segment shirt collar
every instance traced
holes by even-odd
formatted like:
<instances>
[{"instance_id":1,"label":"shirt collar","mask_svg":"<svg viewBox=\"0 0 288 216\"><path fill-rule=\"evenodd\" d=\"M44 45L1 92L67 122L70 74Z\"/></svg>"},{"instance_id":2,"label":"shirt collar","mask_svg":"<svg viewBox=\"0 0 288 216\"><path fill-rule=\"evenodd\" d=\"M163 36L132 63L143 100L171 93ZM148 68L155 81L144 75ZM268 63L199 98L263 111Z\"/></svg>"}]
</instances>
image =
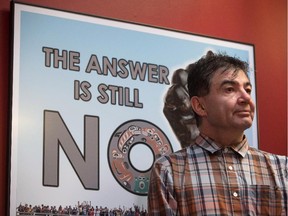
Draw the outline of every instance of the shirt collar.
<instances>
[{"instance_id":1,"label":"shirt collar","mask_svg":"<svg viewBox=\"0 0 288 216\"><path fill-rule=\"evenodd\" d=\"M215 143L212 139L205 135L201 134L196 138L195 143L196 144L200 146L200 147L213 154L224 149ZM238 145L231 147L227 147L229 148L243 157L245 157L249 147L247 139L245 135L244 135L243 139Z\"/></svg>"}]
</instances>

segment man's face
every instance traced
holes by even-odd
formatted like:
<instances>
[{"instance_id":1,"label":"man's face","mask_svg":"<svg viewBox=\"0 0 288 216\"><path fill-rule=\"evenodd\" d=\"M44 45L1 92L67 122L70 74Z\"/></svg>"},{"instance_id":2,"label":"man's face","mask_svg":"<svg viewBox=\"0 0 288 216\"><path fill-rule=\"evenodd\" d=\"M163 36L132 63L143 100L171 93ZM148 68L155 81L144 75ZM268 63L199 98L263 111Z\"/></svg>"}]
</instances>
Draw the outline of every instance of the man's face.
<instances>
[{"instance_id":1,"label":"man's face","mask_svg":"<svg viewBox=\"0 0 288 216\"><path fill-rule=\"evenodd\" d=\"M236 74L231 70L223 72L219 71L215 73L211 80L210 90L209 94L203 97L203 101L206 114L206 120L210 127L217 129L222 129L226 130L235 129L239 131L243 131L251 126L253 121L255 106L251 98L251 93L252 87L250 82L245 73L241 70Z\"/></svg>"}]
</instances>

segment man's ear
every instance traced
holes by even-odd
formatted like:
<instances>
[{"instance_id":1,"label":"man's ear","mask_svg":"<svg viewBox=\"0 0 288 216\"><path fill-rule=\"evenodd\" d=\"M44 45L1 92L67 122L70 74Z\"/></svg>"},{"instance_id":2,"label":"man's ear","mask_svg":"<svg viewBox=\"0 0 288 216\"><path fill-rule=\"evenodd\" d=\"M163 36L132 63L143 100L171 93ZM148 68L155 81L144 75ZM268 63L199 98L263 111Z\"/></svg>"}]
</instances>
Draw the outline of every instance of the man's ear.
<instances>
[{"instance_id":1,"label":"man's ear","mask_svg":"<svg viewBox=\"0 0 288 216\"><path fill-rule=\"evenodd\" d=\"M198 115L202 117L205 116L206 116L206 112L204 104L202 100L197 96L193 96L191 99L191 105L194 112L198 114Z\"/></svg>"}]
</instances>

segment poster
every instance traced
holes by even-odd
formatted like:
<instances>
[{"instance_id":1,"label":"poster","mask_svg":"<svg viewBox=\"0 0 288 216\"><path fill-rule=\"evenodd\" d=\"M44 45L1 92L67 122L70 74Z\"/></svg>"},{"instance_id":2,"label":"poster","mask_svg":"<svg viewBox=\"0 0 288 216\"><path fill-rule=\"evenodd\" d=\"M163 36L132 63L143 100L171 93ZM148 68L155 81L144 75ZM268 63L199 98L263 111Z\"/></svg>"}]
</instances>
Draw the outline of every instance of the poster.
<instances>
[{"instance_id":1,"label":"poster","mask_svg":"<svg viewBox=\"0 0 288 216\"><path fill-rule=\"evenodd\" d=\"M256 104L255 92L254 49L253 45L195 35L189 33L153 27L109 19L14 3L13 72L12 86L10 180L9 207L10 215L16 215L19 206L27 206L52 209L67 208L81 210L85 207L101 208L109 210L121 209L122 212L137 208L144 211L147 207L147 196L150 169L155 159L164 154L179 150L182 147L163 110L164 103L174 72L194 62L210 50L214 52L223 52L249 62L250 68L250 79L254 89L252 96ZM251 145L257 148L257 113L253 125L246 133Z\"/></svg>"}]
</instances>

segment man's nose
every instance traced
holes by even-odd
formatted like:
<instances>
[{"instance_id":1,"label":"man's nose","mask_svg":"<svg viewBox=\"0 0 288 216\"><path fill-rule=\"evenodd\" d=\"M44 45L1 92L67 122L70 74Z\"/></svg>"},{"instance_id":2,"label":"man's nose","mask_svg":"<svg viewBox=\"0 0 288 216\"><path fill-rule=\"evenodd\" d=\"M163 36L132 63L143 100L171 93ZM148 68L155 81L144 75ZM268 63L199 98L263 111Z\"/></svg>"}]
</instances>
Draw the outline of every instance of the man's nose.
<instances>
[{"instance_id":1,"label":"man's nose","mask_svg":"<svg viewBox=\"0 0 288 216\"><path fill-rule=\"evenodd\" d=\"M244 89L240 91L239 94L238 101L241 103L249 103L252 99L250 93L249 93Z\"/></svg>"}]
</instances>

